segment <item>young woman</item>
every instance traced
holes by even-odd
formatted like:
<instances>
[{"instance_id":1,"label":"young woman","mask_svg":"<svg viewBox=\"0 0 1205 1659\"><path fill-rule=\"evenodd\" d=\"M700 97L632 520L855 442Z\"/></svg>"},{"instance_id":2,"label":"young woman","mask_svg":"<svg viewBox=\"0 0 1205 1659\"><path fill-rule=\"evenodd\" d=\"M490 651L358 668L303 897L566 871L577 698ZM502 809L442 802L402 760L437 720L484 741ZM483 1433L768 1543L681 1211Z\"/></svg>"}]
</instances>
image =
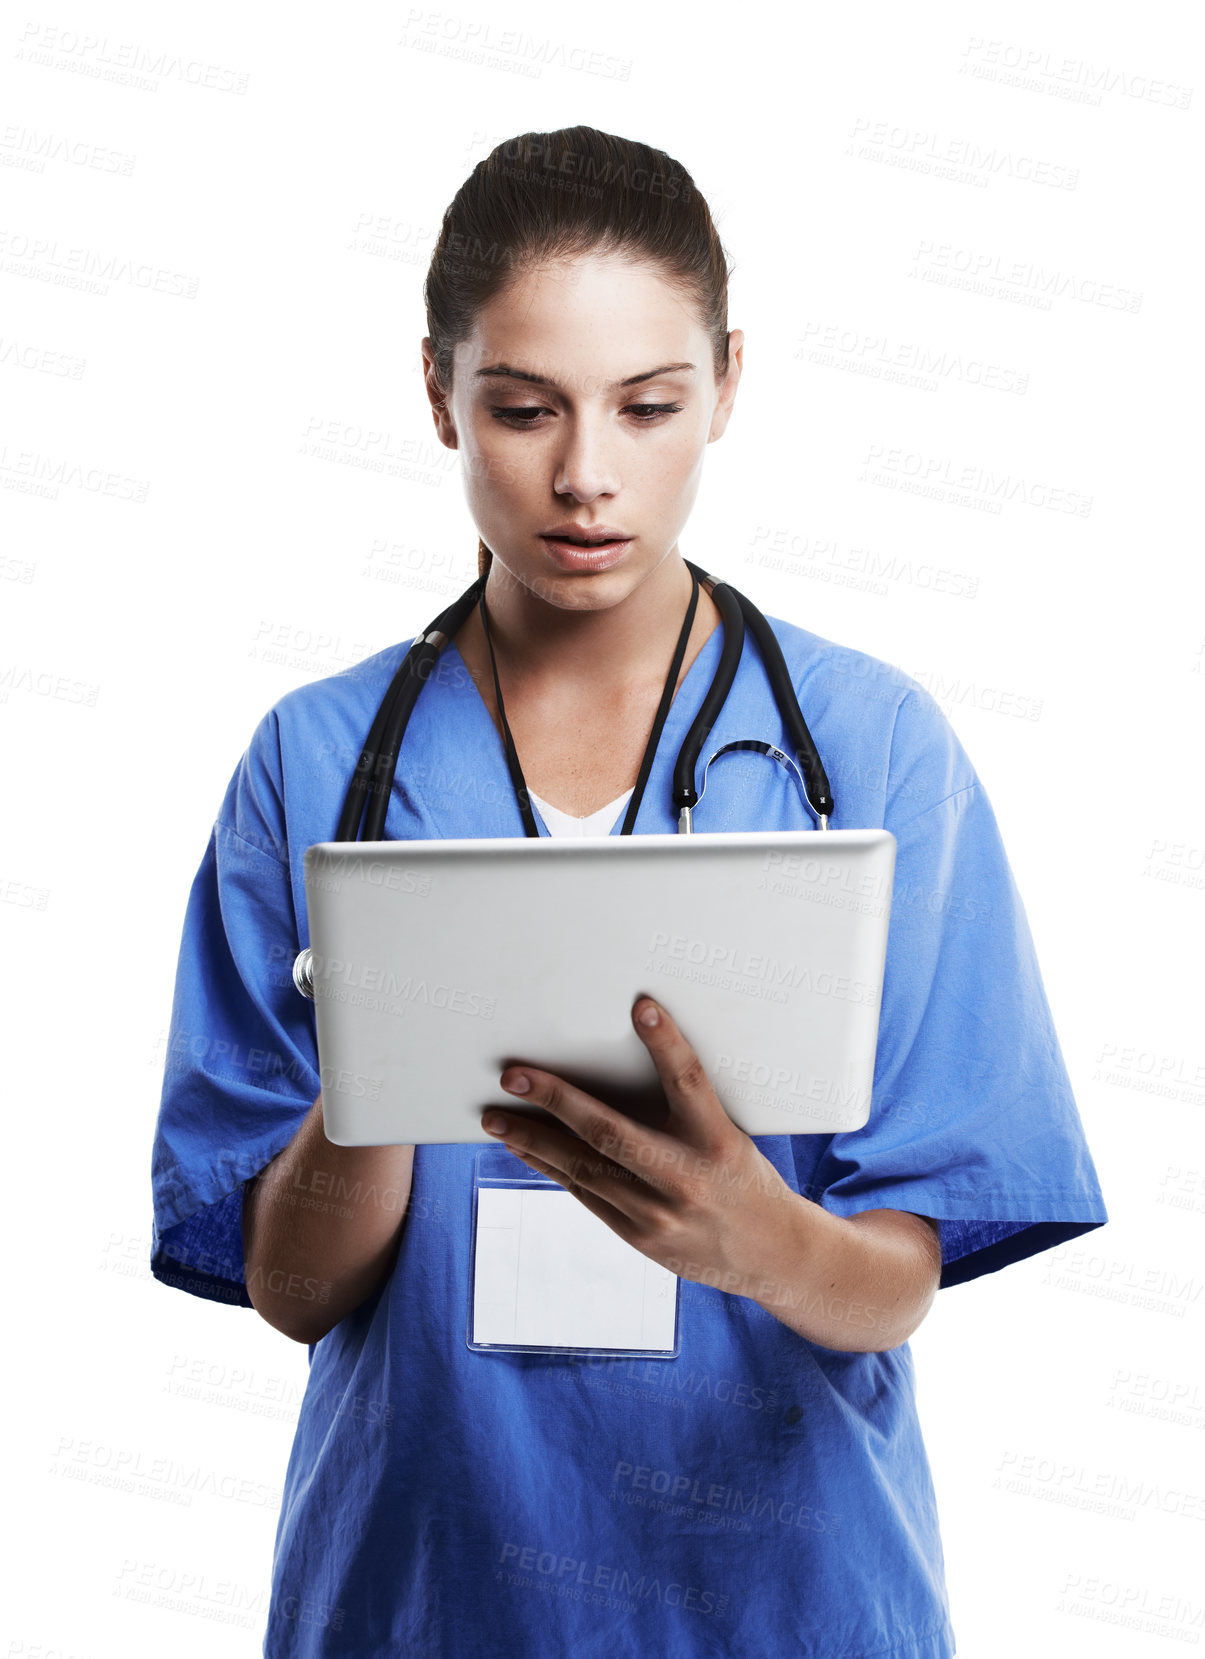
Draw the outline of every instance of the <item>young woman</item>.
<instances>
[{"instance_id":1,"label":"young woman","mask_svg":"<svg viewBox=\"0 0 1205 1659\"><path fill-rule=\"evenodd\" d=\"M410 640L280 699L257 726L232 778L188 901L154 1164L154 1273L167 1284L247 1306L310 1349L310 1374L285 1483L265 1652L271 1656L540 1656L950 1659L954 1652L935 1499L916 1411L910 1338L941 1287L973 1280L1108 1220L991 807L965 751L928 693L888 665L775 617L770 620L833 787L833 829L886 826L897 838L896 873L871 1117L857 1132L748 1137L731 1122L666 1005L638 996L631 1016L659 1071L671 1115L654 1131L530 1065L506 1070L485 1126L530 1167L553 1177L633 1248L681 1276L681 1352L674 1360L588 1360L562 1353L477 1352L465 1343L474 1144L342 1148L325 1140L312 1006L296 993L290 968L307 938L303 853L333 835L368 728ZM697 587L677 545L695 499L706 445L725 432L741 375L742 333L727 330L727 262L706 205L681 165L647 146L583 127L514 139L477 166L447 211L427 280L426 384L440 440L461 453L485 590L439 658L414 708L385 820L389 839L564 833L673 833L672 765L719 661L724 632L710 579ZM815 827L794 776L762 754L733 753L716 768L695 814L695 831ZM705 753L753 732L791 750L756 644L751 640ZM508 1116L505 1099L544 1107L554 1121Z\"/></svg>"}]
</instances>

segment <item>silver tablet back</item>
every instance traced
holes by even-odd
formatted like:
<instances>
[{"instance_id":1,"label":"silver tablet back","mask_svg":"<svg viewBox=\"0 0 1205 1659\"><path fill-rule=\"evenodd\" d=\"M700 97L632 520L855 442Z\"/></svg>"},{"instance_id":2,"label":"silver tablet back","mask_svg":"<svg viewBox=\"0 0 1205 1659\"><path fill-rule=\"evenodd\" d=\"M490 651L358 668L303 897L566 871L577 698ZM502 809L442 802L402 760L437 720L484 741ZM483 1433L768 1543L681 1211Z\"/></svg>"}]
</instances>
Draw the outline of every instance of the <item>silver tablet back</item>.
<instances>
[{"instance_id":1,"label":"silver tablet back","mask_svg":"<svg viewBox=\"0 0 1205 1659\"><path fill-rule=\"evenodd\" d=\"M667 1106L652 1059L632 1027L630 1006L641 992L662 1002L692 1044L729 1116L750 1135L833 1133L862 1126L869 1114L896 845L890 831L868 830L318 843L305 853L305 876L326 1134L343 1145L490 1142L479 1121L487 1104L546 1120L550 1115L499 1088L499 1073L519 1061L551 1071L643 1123L657 1126Z\"/></svg>"}]
</instances>

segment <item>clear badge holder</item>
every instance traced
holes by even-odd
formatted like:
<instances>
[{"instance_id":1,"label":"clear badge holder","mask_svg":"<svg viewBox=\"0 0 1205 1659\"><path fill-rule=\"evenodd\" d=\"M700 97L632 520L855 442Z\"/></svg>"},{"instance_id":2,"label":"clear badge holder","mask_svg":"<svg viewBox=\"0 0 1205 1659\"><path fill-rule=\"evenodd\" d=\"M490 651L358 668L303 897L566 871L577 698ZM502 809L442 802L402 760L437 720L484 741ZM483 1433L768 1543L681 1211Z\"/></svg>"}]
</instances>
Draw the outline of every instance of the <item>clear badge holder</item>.
<instances>
[{"instance_id":1,"label":"clear badge holder","mask_svg":"<svg viewBox=\"0 0 1205 1659\"><path fill-rule=\"evenodd\" d=\"M472 1351L675 1359L680 1354L680 1278L632 1247L558 1183L538 1173L498 1145L480 1148L474 1162L466 1344Z\"/></svg>"}]
</instances>

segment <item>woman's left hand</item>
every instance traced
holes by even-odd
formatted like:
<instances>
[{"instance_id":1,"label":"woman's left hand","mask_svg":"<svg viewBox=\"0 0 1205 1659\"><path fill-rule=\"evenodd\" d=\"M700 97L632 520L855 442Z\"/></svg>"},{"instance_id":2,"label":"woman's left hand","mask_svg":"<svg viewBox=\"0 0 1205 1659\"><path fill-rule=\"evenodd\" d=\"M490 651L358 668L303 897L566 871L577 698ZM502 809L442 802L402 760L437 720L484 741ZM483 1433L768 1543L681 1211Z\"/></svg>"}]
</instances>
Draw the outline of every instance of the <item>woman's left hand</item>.
<instances>
[{"instance_id":1,"label":"woman's left hand","mask_svg":"<svg viewBox=\"0 0 1205 1659\"><path fill-rule=\"evenodd\" d=\"M551 1073L526 1065L510 1066L500 1074L502 1086L526 1104L540 1106L563 1122L573 1133L522 1115L506 1117L505 1127L494 1129L495 1106L483 1113L483 1125L516 1156L566 1189L626 1242L673 1273L736 1294L752 1296L782 1269L792 1220L798 1221L799 1197L726 1112L695 1053L663 1006L643 995L632 1006L633 1024L655 1063L670 1110L663 1130L646 1127ZM514 1086L525 1076L531 1084L525 1091Z\"/></svg>"}]
</instances>

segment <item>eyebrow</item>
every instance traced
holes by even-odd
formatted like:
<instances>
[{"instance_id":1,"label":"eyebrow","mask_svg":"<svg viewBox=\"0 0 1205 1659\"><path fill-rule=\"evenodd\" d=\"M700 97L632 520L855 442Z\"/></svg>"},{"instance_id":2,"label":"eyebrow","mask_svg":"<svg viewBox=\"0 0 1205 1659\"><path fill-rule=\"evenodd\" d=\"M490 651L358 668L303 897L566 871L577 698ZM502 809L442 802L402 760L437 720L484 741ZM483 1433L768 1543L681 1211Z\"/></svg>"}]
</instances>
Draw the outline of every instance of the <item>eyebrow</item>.
<instances>
[{"instance_id":1,"label":"eyebrow","mask_svg":"<svg viewBox=\"0 0 1205 1659\"><path fill-rule=\"evenodd\" d=\"M550 378L519 369L504 362L476 370L476 377L505 377L542 385L556 385ZM695 363L681 362L663 365L613 383L609 389L613 390L634 385L670 373L682 371L695 371Z\"/></svg>"}]
</instances>

